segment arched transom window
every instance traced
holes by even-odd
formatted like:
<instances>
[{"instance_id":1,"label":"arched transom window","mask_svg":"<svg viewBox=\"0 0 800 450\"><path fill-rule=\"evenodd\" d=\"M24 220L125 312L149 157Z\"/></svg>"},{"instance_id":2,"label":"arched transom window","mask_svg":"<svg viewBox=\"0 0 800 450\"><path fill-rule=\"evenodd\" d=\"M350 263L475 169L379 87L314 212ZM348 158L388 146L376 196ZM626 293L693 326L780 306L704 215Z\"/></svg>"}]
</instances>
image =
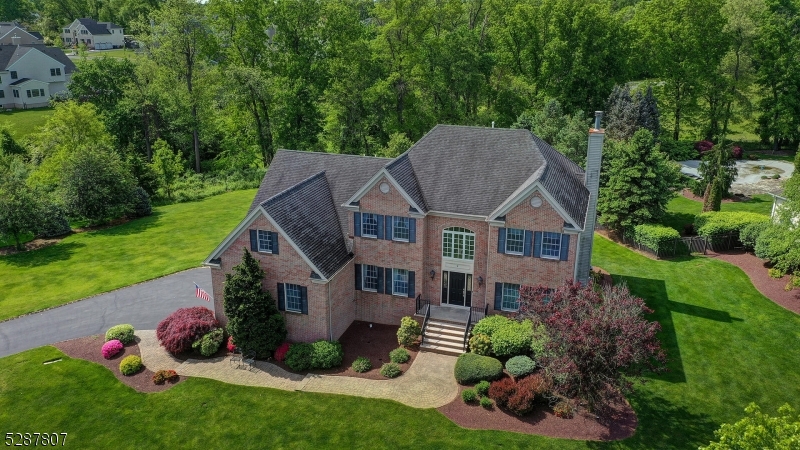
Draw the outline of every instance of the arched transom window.
<instances>
[{"instance_id":1,"label":"arched transom window","mask_svg":"<svg viewBox=\"0 0 800 450\"><path fill-rule=\"evenodd\" d=\"M442 257L449 258L467 260L473 260L475 249L475 234L467 229L459 227L451 227L444 230L443 235L443 243L442 247L443 251Z\"/></svg>"}]
</instances>

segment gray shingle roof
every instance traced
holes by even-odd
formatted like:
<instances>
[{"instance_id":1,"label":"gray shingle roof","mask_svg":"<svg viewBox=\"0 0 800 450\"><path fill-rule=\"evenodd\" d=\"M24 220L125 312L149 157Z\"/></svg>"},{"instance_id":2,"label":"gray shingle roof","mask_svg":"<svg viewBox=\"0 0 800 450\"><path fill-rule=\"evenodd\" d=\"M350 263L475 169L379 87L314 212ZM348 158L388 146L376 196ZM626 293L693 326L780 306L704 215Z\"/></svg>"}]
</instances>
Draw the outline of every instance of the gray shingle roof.
<instances>
[{"instance_id":1,"label":"gray shingle roof","mask_svg":"<svg viewBox=\"0 0 800 450\"><path fill-rule=\"evenodd\" d=\"M5 70L28 52L32 50L37 50L49 56L64 65L64 70L65 74L72 74L75 70L75 65L66 55L61 49L54 47L49 47L43 44L25 44L17 46L5 44L0 46L0 70Z\"/></svg>"},{"instance_id":2,"label":"gray shingle roof","mask_svg":"<svg viewBox=\"0 0 800 450\"><path fill-rule=\"evenodd\" d=\"M79 18L78 21L93 35L98 35L111 34L108 28L104 25L102 25L90 18Z\"/></svg>"},{"instance_id":3,"label":"gray shingle roof","mask_svg":"<svg viewBox=\"0 0 800 450\"><path fill-rule=\"evenodd\" d=\"M578 166L551 146L536 136L532 135L538 149L548 163L540 180L543 186L578 224L583 227L585 222L589 196L589 192L584 183L584 171Z\"/></svg>"},{"instance_id":4,"label":"gray shingle roof","mask_svg":"<svg viewBox=\"0 0 800 450\"><path fill-rule=\"evenodd\" d=\"M407 153L399 157L387 165L386 168L390 175L400 184L403 189L420 208L422 208L422 213L426 213L428 209L412 165Z\"/></svg>"},{"instance_id":5,"label":"gray shingle roof","mask_svg":"<svg viewBox=\"0 0 800 450\"><path fill-rule=\"evenodd\" d=\"M361 156L299 151L285 150L279 150L274 157L268 171L265 175L248 213L265 200L320 172L325 171L333 198L336 205L342 229L348 229L348 211L338 206L344 203L376 173L392 159Z\"/></svg>"},{"instance_id":6,"label":"gray shingle roof","mask_svg":"<svg viewBox=\"0 0 800 450\"><path fill-rule=\"evenodd\" d=\"M352 257L348 250L338 216L338 206L334 200L325 172L320 172L261 203L267 212L316 267L321 271L324 277L329 278Z\"/></svg>"},{"instance_id":7,"label":"gray shingle roof","mask_svg":"<svg viewBox=\"0 0 800 450\"><path fill-rule=\"evenodd\" d=\"M9 84L10 86L14 86L22 84L31 80L28 78L22 78L18 80Z\"/></svg>"}]
</instances>

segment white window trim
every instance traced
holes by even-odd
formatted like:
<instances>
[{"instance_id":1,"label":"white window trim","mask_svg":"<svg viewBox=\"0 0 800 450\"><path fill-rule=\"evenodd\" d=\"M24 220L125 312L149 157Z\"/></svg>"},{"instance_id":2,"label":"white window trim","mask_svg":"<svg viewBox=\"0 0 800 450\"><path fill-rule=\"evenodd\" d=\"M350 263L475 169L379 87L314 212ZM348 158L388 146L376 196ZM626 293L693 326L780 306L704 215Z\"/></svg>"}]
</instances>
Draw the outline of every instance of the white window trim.
<instances>
[{"instance_id":1,"label":"white window trim","mask_svg":"<svg viewBox=\"0 0 800 450\"><path fill-rule=\"evenodd\" d=\"M556 232L542 232L542 247L540 250L540 254L541 258L545 259L556 260L560 260L561 254L561 246L563 238L562 233ZM544 243L545 233L559 234L558 247L558 253L556 256L548 255L544 255L543 248L544 250Z\"/></svg>"},{"instance_id":2,"label":"white window trim","mask_svg":"<svg viewBox=\"0 0 800 450\"><path fill-rule=\"evenodd\" d=\"M501 311L511 312L515 312L519 311L519 289L518 287L517 294L517 305L518 305L516 309L510 309L503 306L505 294L505 286L507 285L516 284L514 283L502 283L502 288L501 307ZM520 287L521 289L521 284Z\"/></svg>"},{"instance_id":3,"label":"white window trim","mask_svg":"<svg viewBox=\"0 0 800 450\"><path fill-rule=\"evenodd\" d=\"M476 241L476 236L474 232L468 232L454 231L446 229L442 231L441 250L442 258L446 260L457 261L475 261L475 249L474 245ZM445 246L445 234L450 233L453 237L452 249L455 254L455 238L457 234L463 237L462 257L463 258L457 258L453 256L447 256L444 254ZM466 256L467 237L472 236L473 240L473 251L472 258L469 259L463 256Z\"/></svg>"},{"instance_id":4,"label":"white window trim","mask_svg":"<svg viewBox=\"0 0 800 450\"><path fill-rule=\"evenodd\" d=\"M263 253L272 254L273 252L271 248L268 250L262 250L261 247L261 238L260 234L263 233L267 233L267 241L270 241L269 234L270 232L266 230L259 230L261 229L257 230L257 245L258 249L257 252L259 253ZM271 247L271 242L270 245Z\"/></svg>"},{"instance_id":5,"label":"white window trim","mask_svg":"<svg viewBox=\"0 0 800 450\"><path fill-rule=\"evenodd\" d=\"M408 295L409 281L408 277L408 273L409 271L405 269L402 269L392 268L392 274L391 285L392 295L394 296L407 297ZM406 283L407 289L406 293L399 293L395 292L394 287L395 272L399 270L405 270L406 272Z\"/></svg>"},{"instance_id":6,"label":"white window trim","mask_svg":"<svg viewBox=\"0 0 800 450\"><path fill-rule=\"evenodd\" d=\"M377 226L378 228L377 214L371 213L362 213L361 226L361 237L363 237L377 239ZM376 221L375 225L376 227L376 233L375 235L367 234L366 235L364 231L366 223L364 219L364 214L368 214L375 217Z\"/></svg>"},{"instance_id":7,"label":"white window trim","mask_svg":"<svg viewBox=\"0 0 800 450\"><path fill-rule=\"evenodd\" d=\"M284 290L284 303L285 311L289 312L298 313L302 313L302 290L300 290L300 309L291 309L289 306L288 296L289 286L296 286L300 287L300 285L296 285L288 283L285 283Z\"/></svg>"},{"instance_id":8,"label":"white window trim","mask_svg":"<svg viewBox=\"0 0 800 450\"><path fill-rule=\"evenodd\" d=\"M393 216L390 216L392 221L392 239L393 241L402 242L409 242L409 239L396 237L395 233L397 228L395 222L394 223L395 218L405 219L405 220L408 225L409 237L410 239L410 234L411 230L410 229L411 225L410 220L409 218Z\"/></svg>"},{"instance_id":9,"label":"white window trim","mask_svg":"<svg viewBox=\"0 0 800 450\"><path fill-rule=\"evenodd\" d=\"M377 293L377 289L367 288L366 285L366 273L367 267L371 265L363 264L361 268L362 273L361 276L362 285L361 287L363 291ZM377 277L378 279L377 272L376 273L376 284L377 282ZM377 266L372 265L374 267L376 267L376 272L377 270Z\"/></svg>"},{"instance_id":10,"label":"white window trim","mask_svg":"<svg viewBox=\"0 0 800 450\"><path fill-rule=\"evenodd\" d=\"M505 254L516 255L521 257L524 253L525 230L521 229L506 228ZM508 230L515 230L522 231L522 245L523 251L520 252L509 250L509 245Z\"/></svg>"}]
</instances>

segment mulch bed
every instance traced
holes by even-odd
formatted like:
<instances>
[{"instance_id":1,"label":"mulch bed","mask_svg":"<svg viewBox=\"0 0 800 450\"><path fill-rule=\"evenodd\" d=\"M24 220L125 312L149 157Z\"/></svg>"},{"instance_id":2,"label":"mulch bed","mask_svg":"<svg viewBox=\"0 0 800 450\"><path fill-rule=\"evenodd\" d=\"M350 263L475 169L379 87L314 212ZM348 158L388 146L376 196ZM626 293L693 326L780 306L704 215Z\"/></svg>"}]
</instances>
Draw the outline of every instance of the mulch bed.
<instances>
[{"instance_id":1,"label":"mulch bed","mask_svg":"<svg viewBox=\"0 0 800 450\"><path fill-rule=\"evenodd\" d=\"M158 392L163 391L186 379L180 376L176 382L167 382L161 385L154 384L152 380L154 373L145 367L142 371L130 376L122 375L119 369L120 361L125 357L131 355L142 356L136 343L125 346L121 352L108 360L102 357L101 348L105 341L103 335L94 335L55 343L53 345L71 358L83 359L103 365L107 368L123 383L140 392Z\"/></svg>"},{"instance_id":2,"label":"mulch bed","mask_svg":"<svg viewBox=\"0 0 800 450\"><path fill-rule=\"evenodd\" d=\"M757 258L754 254L740 250L732 250L734 251L717 252L709 251L707 256L725 261L735 265L741 269L747 274L758 291L777 304L795 313L800 314L800 290L796 289L787 292L784 288L790 280L790 276L785 276L780 279L775 279L768 276L768 267L763 260Z\"/></svg>"},{"instance_id":3,"label":"mulch bed","mask_svg":"<svg viewBox=\"0 0 800 450\"><path fill-rule=\"evenodd\" d=\"M53 245L59 242L67 235L55 238L38 238L23 244L24 250L21 252L36 250ZM10 245L12 246L0 247L0 256L12 255L20 252L15 245Z\"/></svg>"},{"instance_id":4,"label":"mulch bed","mask_svg":"<svg viewBox=\"0 0 800 450\"><path fill-rule=\"evenodd\" d=\"M348 328L339 340L343 347L344 357L342 365L337 368L322 370L315 370L308 372L295 372L291 370L282 362L272 360L268 361L292 373L304 374L308 373L339 376L344 376L368 379L383 380L388 379L380 375L379 371L383 363L390 362L389 355L390 351L398 348L397 333L399 326L378 324L359 321L354 321ZM372 369L364 373L355 372L350 367L355 359L361 356L369 358L372 364ZM410 368L418 353L418 345L407 349L411 357L409 361L399 365L404 373Z\"/></svg>"},{"instance_id":5,"label":"mulch bed","mask_svg":"<svg viewBox=\"0 0 800 450\"><path fill-rule=\"evenodd\" d=\"M492 409L486 409L476 404L465 404L461 398L460 392L470 387L461 386L456 399L450 403L437 409L448 418L461 427L472 429L478 429L508 431L559 438L601 441L621 440L632 436L636 429L638 422L634 411L621 395L613 401L611 408L612 412L599 419L581 407L571 419L564 419L555 416L547 405L542 404L529 414L521 417L492 405Z\"/></svg>"}]
</instances>

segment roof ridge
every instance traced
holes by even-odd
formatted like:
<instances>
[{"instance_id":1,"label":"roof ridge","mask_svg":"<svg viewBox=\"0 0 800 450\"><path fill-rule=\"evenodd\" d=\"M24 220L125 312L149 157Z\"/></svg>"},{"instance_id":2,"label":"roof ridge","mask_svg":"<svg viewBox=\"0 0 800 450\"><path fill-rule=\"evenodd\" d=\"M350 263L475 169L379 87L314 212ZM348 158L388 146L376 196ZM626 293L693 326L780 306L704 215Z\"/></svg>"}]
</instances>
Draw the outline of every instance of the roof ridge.
<instances>
[{"instance_id":1,"label":"roof ridge","mask_svg":"<svg viewBox=\"0 0 800 450\"><path fill-rule=\"evenodd\" d=\"M276 201L294 191L299 189L312 182L316 178L322 176L322 177L328 185L327 180L325 176L325 171L321 171L303 180L268 198L261 203L261 205L265 205L272 202ZM331 187L328 187L329 192Z\"/></svg>"},{"instance_id":2,"label":"roof ridge","mask_svg":"<svg viewBox=\"0 0 800 450\"><path fill-rule=\"evenodd\" d=\"M316 151L310 150L312 151L289 149L279 149L275 152L287 152L307 154L324 155L338 156L345 157L361 158L368 159L377 159L392 160L395 158L380 157L376 156L347 154L324 152Z\"/></svg>"}]
</instances>

